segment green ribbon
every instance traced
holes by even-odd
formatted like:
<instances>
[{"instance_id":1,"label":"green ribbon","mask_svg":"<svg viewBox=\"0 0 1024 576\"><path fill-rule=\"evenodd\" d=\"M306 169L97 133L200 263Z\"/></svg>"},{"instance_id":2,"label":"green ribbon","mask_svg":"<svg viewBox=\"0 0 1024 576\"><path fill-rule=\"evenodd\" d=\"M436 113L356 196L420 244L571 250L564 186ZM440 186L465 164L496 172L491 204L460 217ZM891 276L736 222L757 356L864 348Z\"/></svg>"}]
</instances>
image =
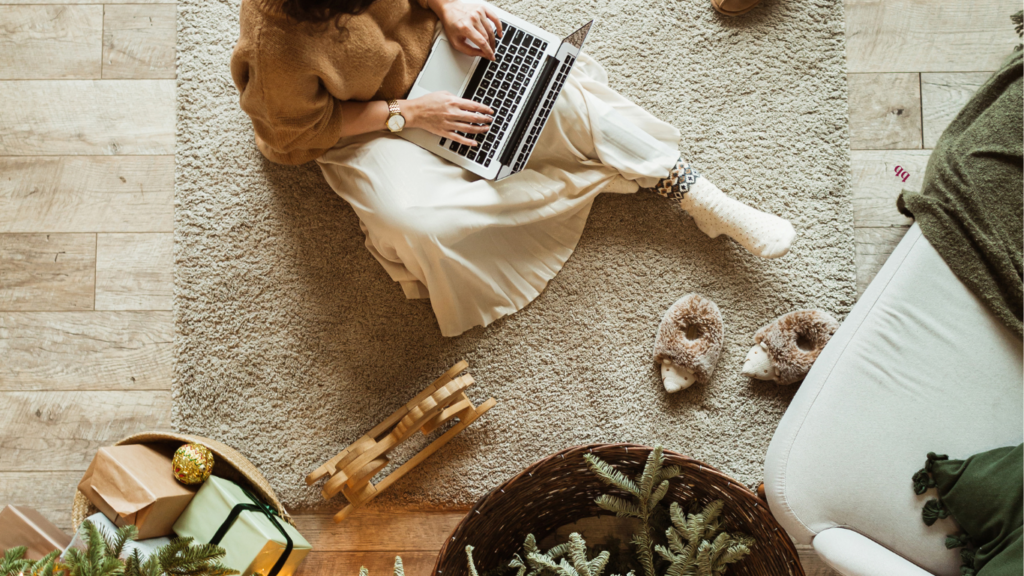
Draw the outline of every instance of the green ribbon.
<instances>
[{"instance_id":1,"label":"green ribbon","mask_svg":"<svg viewBox=\"0 0 1024 576\"><path fill-rule=\"evenodd\" d=\"M277 576L286 563L294 547L293 541L278 520L279 516L277 510L263 503L245 489L242 490L253 503L244 503L235 505L210 541L210 544L218 545L233 525L242 512L248 511L261 513L267 517L283 536L286 543L285 550L266 576Z\"/></svg>"}]
</instances>

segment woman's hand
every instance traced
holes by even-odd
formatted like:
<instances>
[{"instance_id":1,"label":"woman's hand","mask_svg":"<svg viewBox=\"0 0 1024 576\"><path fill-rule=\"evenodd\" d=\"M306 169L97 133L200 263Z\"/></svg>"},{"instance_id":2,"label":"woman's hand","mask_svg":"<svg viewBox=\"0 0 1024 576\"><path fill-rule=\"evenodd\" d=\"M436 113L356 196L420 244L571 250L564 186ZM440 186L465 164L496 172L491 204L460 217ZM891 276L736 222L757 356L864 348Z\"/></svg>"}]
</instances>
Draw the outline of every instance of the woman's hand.
<instances>
[{"instance_id":1,"label":"woman's hand","mask_svg":"<svg viewBox=\"0 0 1024 576\"><path fill-rule=\"evenodd\" d=\"M494 61L495 33L499 39L503 34L501 22L493 10L486 4L469 3L456 0L428 0L430 6L439 17L444 27L448 39L457 50L471 56L480 56ZM476 47L467 43L470 40Z\"/></svg>"},{"instance_id":2,"label":"woman's hand","mask_svg":"<svg viewBox=\"0 0 1024 576\"><path fill-rule=\"evenodd\" d=\"M457 97L447 92L435 92L407 101L400 106L408 127L419 128L460 143L476 147L477 142L455 133L475 134L488 132L494 111L485 105L469 100Z\"/></svg>"}]
</instances>

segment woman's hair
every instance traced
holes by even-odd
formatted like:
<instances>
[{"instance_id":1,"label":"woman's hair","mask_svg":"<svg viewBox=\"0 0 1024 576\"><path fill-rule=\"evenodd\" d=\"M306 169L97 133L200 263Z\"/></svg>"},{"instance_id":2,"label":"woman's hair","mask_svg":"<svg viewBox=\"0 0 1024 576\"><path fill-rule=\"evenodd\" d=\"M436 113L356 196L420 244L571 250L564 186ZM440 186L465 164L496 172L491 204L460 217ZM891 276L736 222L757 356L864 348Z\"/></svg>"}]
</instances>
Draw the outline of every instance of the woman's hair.
<instances>
[{"instance_id":1,"label":"woman's hair","mask_svg":"<svg viewBox=\"0 0 1024 576\"><path fill-rule=\"evenodd\" d=\"M283 0L281 7L282 11L293 20L300 22L323 23L334 21L336 25L340 25L339 19L343 16L360 14L369 8L375 0Z\"/></svg>"}]
</instances>

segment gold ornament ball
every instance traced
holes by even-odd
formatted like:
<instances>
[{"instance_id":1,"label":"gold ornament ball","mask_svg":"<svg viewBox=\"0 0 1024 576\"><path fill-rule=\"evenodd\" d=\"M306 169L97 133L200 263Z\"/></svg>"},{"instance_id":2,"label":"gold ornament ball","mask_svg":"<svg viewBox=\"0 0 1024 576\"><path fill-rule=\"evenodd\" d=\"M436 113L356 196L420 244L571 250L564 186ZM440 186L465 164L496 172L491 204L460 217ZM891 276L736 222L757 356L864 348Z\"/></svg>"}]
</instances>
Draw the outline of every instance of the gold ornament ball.
<instances>
[{"instance_id":1,"label":"gold ornament ball","mask_svg":"<svg viewBox=\"0 0 1024 576\"><path fill-rule=\"evenodd\" d=\"M214 464L214 456L208 448L200 444L191 443L184 445L177 449L172 460L172 468L175 478L180 482L187 485L201 484L209 478Z\"/></svg>"}]
</instances>

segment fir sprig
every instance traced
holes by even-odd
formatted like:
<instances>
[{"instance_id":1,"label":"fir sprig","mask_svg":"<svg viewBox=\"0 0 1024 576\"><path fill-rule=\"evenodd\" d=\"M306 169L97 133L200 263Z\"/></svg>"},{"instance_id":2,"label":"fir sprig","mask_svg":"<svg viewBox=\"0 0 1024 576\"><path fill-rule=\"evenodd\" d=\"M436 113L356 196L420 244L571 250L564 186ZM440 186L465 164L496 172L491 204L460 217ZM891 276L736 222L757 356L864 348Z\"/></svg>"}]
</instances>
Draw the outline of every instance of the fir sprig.
<instances>
[{"instance_id":1,"label":"fir sprig","mask_svg":"<svg viewBox=\"0 0 1024 576\"><path fill-rule=\"evenodd\" d=\"M65 560L69 576L121 576L124 572L125 564L116 556L110 555L111 542L108 541L93 522L84 522L82 527L85 532L86 550L75 548L69 549Z\"/></svg>"},{"instance_id":2,"label":"fir sprig","mask_svg":"<svg viewBox=\"0 0 1024 576\"><path fill-rule=\"evenodd\" d=\"M651 529L653 517L661 501L667 494L671 480L681 475L681 469L676 466L664 466L664 456L662 446L657 446L650 453L638 483L633 481L593 454L585 454L584 458L591 470L605 483L629 493L635 501L631 502L619 497L607 494L601 496L595 501L598 506L619 516L635 517L641 521L641 527L634 536L632 541L645 576L657 576L655 571L653 549L654 544Z\"/></svg>"},{"instance_id":3,"label":"fir sprig","mask_svg":"<svg viewBox=\"0 0 1024 576\"><path fill-rule=\"evenodd\" d=\"M744 534L731 534L721 530L721 514L725 501L717 500L710 503L701 510L686 515L678 503L672 503L670 510L672 525L666 532L667 547L659 545L655 547L658 554L670 563L664 576L719 576L725 573L728 565L739 561L749 554L754 542L753 538Z\"/></svg>"},{"instance_id":4,"label":"fir sprig","mask_svg":"<svg viewBox=\"0 0 1024 576\"><path fill-rule=\"evenodd\" d=\"M5 551L2 559L0 559L0 576L18 576L31 568L34 562L23 557L27 551L27 547L23 546L19 546Z\"/></svg>"},{"instance_id":5,"label":"fir sprig","mask_svg":"<svg viewBox=\"0 0 1024 576\"><path fill-rule=\"evenodd\" d=\"M25 551L24 547L13 548L5 552L0 563L0 576L18 576L22 574L29 576L232 576L240 573L222 565L218 562L225 554L224 548L209 544L193 544L192 538L175 538L168 544L156 550L144 560L137 548L127 555L128 544L137 539L138 531L134 525L123 526L109 536L103 533L94 523L87 521L80 526L86 549L69 548L61 561L61 551L54 551L37 561L21 560Z\"/></svg>"}]
</instances>

